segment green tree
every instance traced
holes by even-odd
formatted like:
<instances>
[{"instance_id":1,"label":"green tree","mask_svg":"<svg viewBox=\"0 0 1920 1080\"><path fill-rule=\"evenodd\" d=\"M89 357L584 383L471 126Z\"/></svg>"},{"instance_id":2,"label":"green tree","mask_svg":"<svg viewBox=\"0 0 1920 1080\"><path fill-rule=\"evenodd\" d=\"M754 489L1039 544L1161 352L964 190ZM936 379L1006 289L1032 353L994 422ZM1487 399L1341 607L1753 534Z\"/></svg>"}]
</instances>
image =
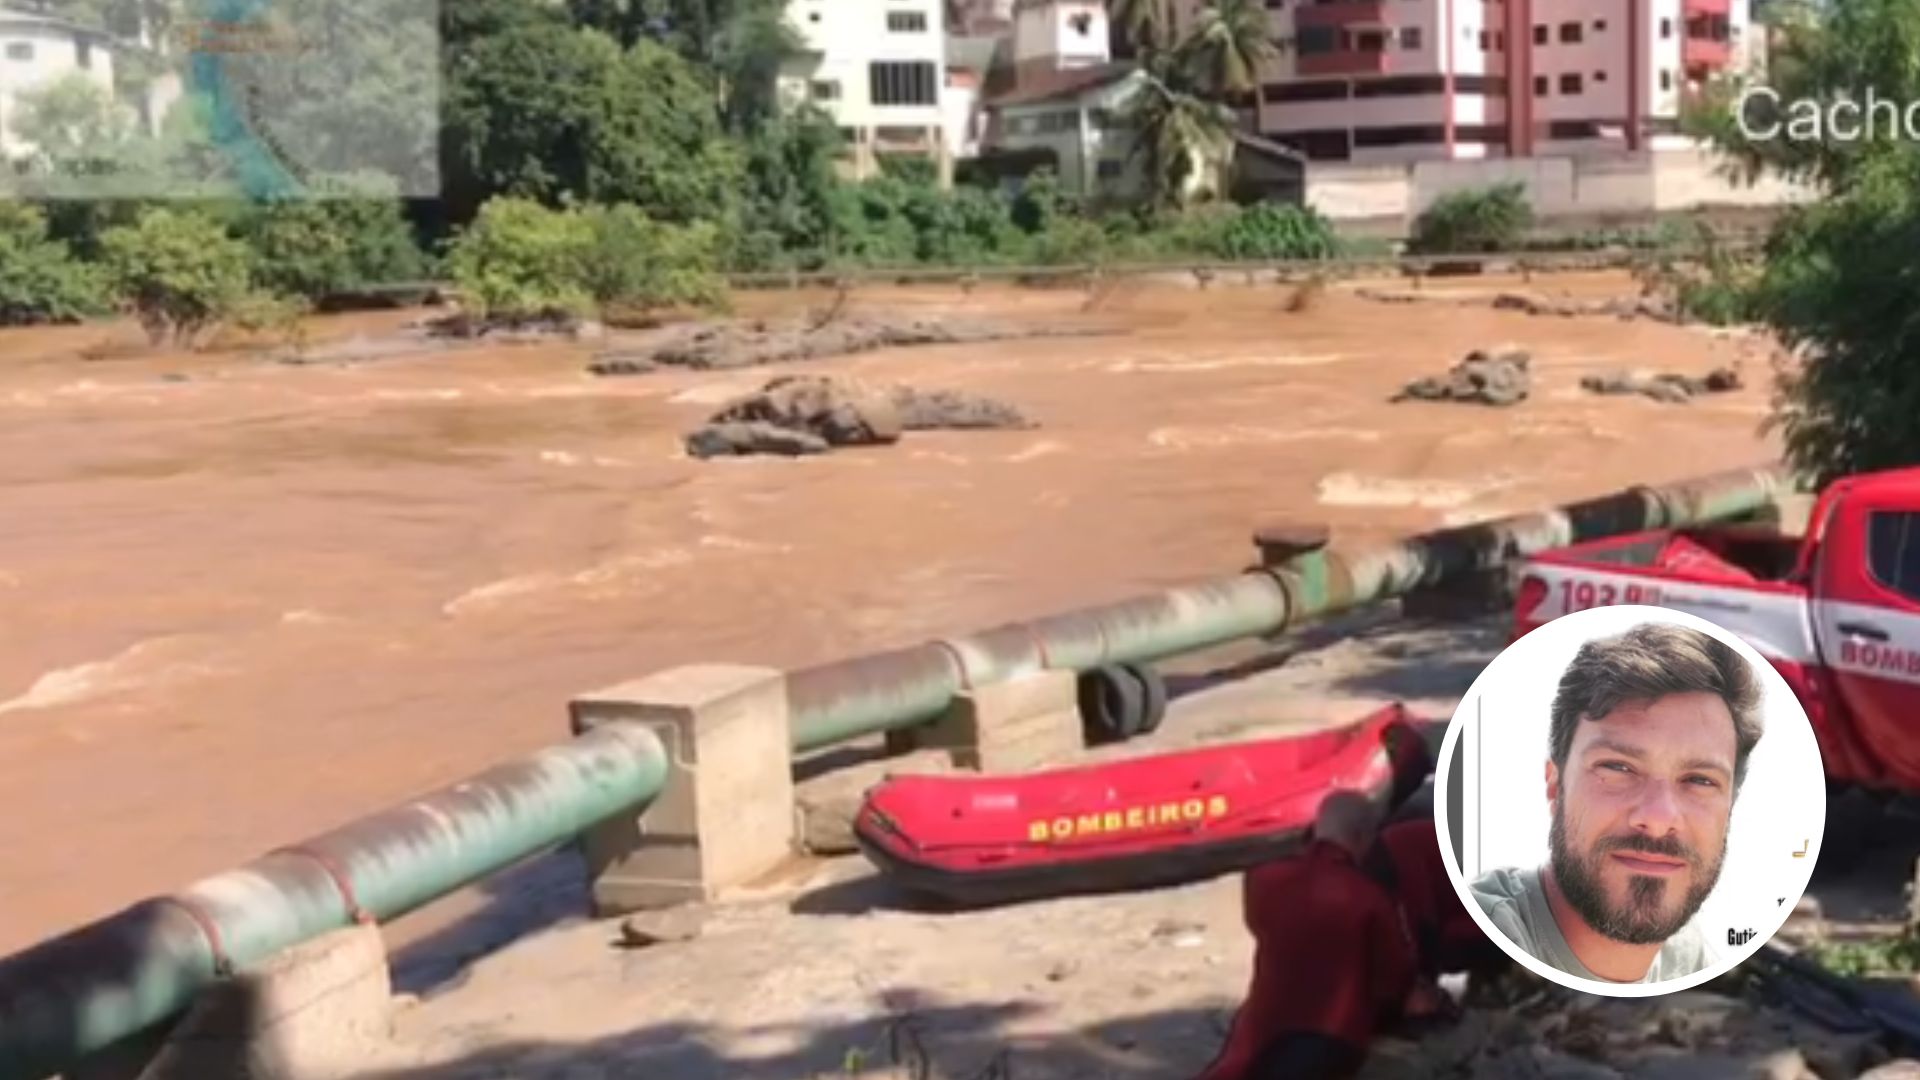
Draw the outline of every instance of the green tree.
<instances>
[{"instance_id":1,"label":"green tree","mask_svg":"<svg viewBox=\"0 0 1920 1080\"><path fill-rule=\"evenodd\" d=\"M200 214L153 208L142 215L135 225L112 228L102 238L104 264L115 290L129 304L156 345L169 339L191 345L204 333L239 312L253 297L249 284L250 256L246 247L210 218Z\"/></svg>"},{"instance_id":2,"label":"green tree","mask_svg":"<svg viewBox=\"0 0 1920 1080\"><path fill-rule=\"evenodd\" d=\"M774 120L746 142L741 217L732 264L741 270L786 265L813 269L831 260L836 248L836 207L843 198L834 162L841 149L841 139L831 117L810 108Z\"/></svg>"},{"instance_id":3,"label":"green tree","mask_svg":"<svg viewBox=\"0 0 1920 1080\"><path fill-rule=\"evenodd\" d=\"M728 129L739 134L752 133L777 115L777 82L782 65L799 50L799 38L787 20L785 0L568 0L567 10L582 25L602 30L629 46L649 38L664 44L695 64L709 77Z\"/></svg>"},{"instance_id":4,"label":"green tree","mask_svg":"<svg viewBox=\"0 0 1920 1080\"><path fill-rule=\"evenodd\" d=\"M688 62L649 40L624 51L608 34L524 15L514 28L465 42L452 54L446 122L449 209L455 222L467 219L482 202L498 195L532 198L555 206L565 201L632 202L665 221L715 220L727 215L738 186L738 156L722 135L711 87Z\"/></svg>"},{"instance_id":5,"label":"green tree","mask_svg":"<svg viewBox=\"0 0 1920 1080\"><path fill-rule=\"evenodd\" d=\"M592 311L690 304L708 306L724 303L724 284L717 273L721 237L712 224L682 226L658 222L635 206L553 209L530 200L503 198L490 201L450 248L449 265L466 303L485 319L511 321L587 314Z\"/></svg>"},{"instance_id":6,"label":"green tree","mask_svg":"<svg viewBox=\"0 0 1920 1080\"><path fill-rule=\"evenodd\" d=\"M592 221L578 212L552 209L532 200L506 197L490 200L450 247L448 263L464 302L484 318L514 320L583 314L592 309L593 298L589 285L589 257L595 243Z\"/></svg>"},{"instance_id":7,"label":"green tree","mask_svg":"<svg viewBox=\"0 0 1920 1080\"><path fill-rule=\"evenodd\" d=\"M1110 24L1121 39L1137 56L1163 50L1169 46L1174 32L1173 12L1169 0L1111 0L1109 7Z\"/></svg>"},{"instance_id":8,"label":"green tree","mask_svg":"<svg viewBox=\"0 0 1920 1080\"><path fill-rule=\"evenodd\" d=\"M1257 93L1262 66L1278 56L1271 41L1267 8L1256 0L1214 0L1199 10L1193 27L1179 45L1182 63L1196 90L1210 97L1223 98Z\"/></svg>"},{"instance_id":9,"label":"green tree","mask_svg":"<svg viewBox=\"0 0 1920 1080\"><path fill-rule=\"evenodd\" d=\"M1823 137L1806 123L1812 117L1832 117L1831 107L1843 101L1865 103L1869 94L1896 103L1920 101L1920 8L1911 0L1849 0L1817 9L1801 9L1776 25L1777 42L1770 47L1765 83L1733 78L1717 80L1683 115L1689 131L1710 140L1750 178L1767 171L1811 182L1833 191L1845 190L1859 165L1902 136L1896 125L1877 124L1872 139Z\"/></svg>"},{"instance_id":10,"label":"green tree","mask_svg":"<svg viewBox=\"0 0 1920 1080\"><path fill-rule=\"evenodd\" d=\"M14 135L32 148L15 161L16 169L24 167L31 174L51 178L81 178L92 175L104 175L129 164L129 151L136 137L136 117L93 79L76 72L18 95L11 126Z\"/></svg>"},{"instance_id":11,"label":"green tree","mask_svg":"<svg viewBox=\"0 0 1920 1080\"><path fill-rule=\"evenodd\" d=\"M606 112L607 87L622 55L619 46L603 33L576 30L555 20L526 17L515 28L463 43L449 59L445 122L447 196L455 220L463 220L495 194L531 198L552 203L564 197L589 198L589 158Z\"/></svg>"},{"instance_id":12,"label":"green tree","mask_svg":"<svg viewBox=\"0 0 1920 1080\"><path fill-rule=\"evenodd\" d=\"M739 189L740 161L736 145L723 137L712 92L691 63L652 41L642 41L619 58L607 73L601 116L589 130L585 198L598 202L636 204L656 219L674 222L719 221L729 217Z\"/></svg>"},{"instance_id":13,"label":"green tree","mask_svg":"<svg viewBox=\"0 0 1920 1080\"><path fill-rule=\"evenodd\" d=\"M105 288L96 268L75 259L65 245L49 238L45 217L39 210L19 202L0 202L0 325L12 326L56 322L72 322L105 309Z\"/></svg>"},{"instance_id":14,"label":"green tree","mask_svg":"<svg viewBox=\"0 0 1920 1080\"><path fill-rule=\"evenodd\" d=\"M1196 92L1172 70L1175 64L1169 59L1151 60L1138 91L1131 97L1125 110L1134 139L1130 155L1143 169L1149 201L1156 206L1176 206L1185 203L1197 180L1196 171L1210 165L1223 166L1231 157L1235 119L1229 107Z\"/></svg>"},{"instance_id":15,"label":"green tree","mask_svg":"<svg viewBox=\"0 0 1920 1080\"><path fill-rule=\"evenodd\" d=\"M1920 236L1920 149L1883 125L1878 139L1751 139L1728 117L1699 116L1720 147L1751 174L1775 172L1812 182L1824 196L1788 213L1768 239L1758 285L1748 303L1797 357L1783 372L1772 423L1782 432L1790 461L1822 482L1853 472L1920 464L1920 322L1920 280L1909 265ZM1781 102L1864 102L1869 95L1897 102L1920 100L1920 6L1909 0L1850 0L1789 18L1770 81ZM1764 127L1771 117L1749 116L1748 128Z\"/></svg>"},{"instance_id":16,"label":"green tree","mask_svg":"<svg viewBox=\"0 0 1920 1080\"><path fill-rule=\"evenodd\" d=\"M594 239L585 256L586 290L603 311L668 307L718 308L726 304L725 280L718 272L723 244L719 228L711 224L675 225L654 220L636 206L597 207L586 213Z\"/></svg>"},{"instance_id":17,"label":"green tree","mask_svg":"<svg viewBox=\"0 0 1920 1080\"><path fill-rule=\"evenodd\" d=\"M752 133L779 114L778 82L782 67L801 50L800 39L787 20L785 0L753 0L739 5L721 25L713 43L711 63L718 76L720 103L729 130L739 133Z\"/></svg>"},{"instance_id":18,"label":"green tree","mask_svg":"<svg viewBox=\"0 0 1920 1080\"><path fill-rule=\"evenodd\" d=\"M342 199L281 201L252 208L241 225L241 235L254 253L256 283L274 293L315 300L334 292L375 285L418 280L425 272L425 261L399 204L393 201Z\"/></svg>"}]
</instances>

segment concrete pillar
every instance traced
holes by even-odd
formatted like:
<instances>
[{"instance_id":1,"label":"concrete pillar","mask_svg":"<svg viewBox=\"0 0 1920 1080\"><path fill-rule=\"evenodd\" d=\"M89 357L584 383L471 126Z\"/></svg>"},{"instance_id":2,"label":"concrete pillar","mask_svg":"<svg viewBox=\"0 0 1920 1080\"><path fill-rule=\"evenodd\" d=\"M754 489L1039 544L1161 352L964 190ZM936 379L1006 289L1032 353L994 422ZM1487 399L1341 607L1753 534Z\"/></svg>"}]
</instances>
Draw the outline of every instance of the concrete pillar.
<instances>
[{"instance_id":1,"label":"concrete pillar","mask_svg":"<svg viewBox=\"0 0 1920 1080\"><path fill-rule=\"evenodd\" d=\"M661 795L639 816L612 819L582 835L582 846L590 871L595 909L603 916L703 900L772 870L795 850L795 817L785 674L773 669L727 665L702 665L679 668L576 698L569 708L576 733L612 720L651 725L672 754L670 773Z\"/></svg>"},{"instance_id":2,"label":"concrete pillar","mask_svg":"<svg viewBox=\"0 0 1920 1080\"><path fill-rule=\"evenodd\" d=\"M1022 772L1068 761L1086 747L1077 696L1078 675L1070 670L1049 670L960 692L944 716L918 731L920 748L946 750L955 766L991 773Z\"/></svg>"},{"instance_id":3,"label":"concrete pillar","mask_svg":"<svg viewBox=\"0 0 1920 1080\"><path fill-rule=\"evenodd\" d=\"M379 927L369 924L336 931L281 952L206 989L158 1044L128 1045L123 1052L104 1054L67 1074L70 1080L345 1080L375 1072L389 1058L392 995L388 961Z\"/></svg>"},{"instance_id":4,"label":"concrete pillar","mask_svg":"<svg viewBox=\"0 0 1920 1080\"><path fill-rule=\"evenodd\" d=\"M934 127L929 129L935 161L938 185L941 190L951 190L954 181L955 163L942 127Z\"/></svg>"}]
</instances>

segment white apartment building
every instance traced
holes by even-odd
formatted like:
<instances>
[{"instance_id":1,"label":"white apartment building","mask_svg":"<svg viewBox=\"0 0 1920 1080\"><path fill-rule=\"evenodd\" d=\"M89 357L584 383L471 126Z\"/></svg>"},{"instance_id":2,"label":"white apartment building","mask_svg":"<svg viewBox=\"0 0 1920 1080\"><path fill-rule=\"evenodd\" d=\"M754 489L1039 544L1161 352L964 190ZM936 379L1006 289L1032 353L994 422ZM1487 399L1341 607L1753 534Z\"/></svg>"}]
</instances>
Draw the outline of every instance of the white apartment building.
<instances>
[{"instance_id":1,"label":"white apartment building","mask_svg":"<svg viewBox=\"0 0 1920 1080\"><path fill-rule=\"evenodd\" d=\"M22 95L39 90L73 73L83 75L111 95L114 89L113 54L108 37L47 14L0 8L0 158L14 158L32 150L12 129Z\"/></svg>"},{"instance_id":2,"label":"white apartment building","mask_svg":"<svg viewBox=\"0 0 1920 1080\"><path fill-rule=\"evenodd\" d=\"M1260 133L1299 148L1318 161L1395 162L1636 150L1675 140L1683 98L1715 73L1744 65L1749 55L1749 0L1268 0L1280 57L1263 80L1256 105Z\"/></svg>"},{"instance_id":3,"label":"white apartment building","mask_svg":"<svg viewBox=\"0 0 1920 1080\"><path fill-rule=\"evenodd\" d=\"M804 53L782 74L782 92L789 102L808 101L832 114L852 149L852 173L861 179L876 172L880 155L918 154L937 161L943 181L951 177L952 149L960 140L948 137L947 128L955 117L945 102L948 83L944 0L790 0L786 14L804 42Z\"/></svg>"}]
</instances>

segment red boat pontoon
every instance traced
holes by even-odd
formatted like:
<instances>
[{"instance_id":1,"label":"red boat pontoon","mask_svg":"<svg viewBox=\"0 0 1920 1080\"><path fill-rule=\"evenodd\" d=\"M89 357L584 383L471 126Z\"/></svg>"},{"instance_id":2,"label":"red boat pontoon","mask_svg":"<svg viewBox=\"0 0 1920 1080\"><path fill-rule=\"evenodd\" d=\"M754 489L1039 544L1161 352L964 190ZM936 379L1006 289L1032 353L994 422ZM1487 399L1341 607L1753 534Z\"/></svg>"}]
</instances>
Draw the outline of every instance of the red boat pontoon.
<instances>
[{"instance_id":1,"label":"red boat pontoon","mask_svg":"<svg viewBox=\"0 0 1920 1080\"><path fill-rule=\"evenodd\" d=\"M1344 728L1300 736L1239 743L1014 776L911 775L889 778L869 790L853 832L869 858L906 888L962 904L998 903L1044 896L1152 887L1240 870L1298 847L1326 793L1339 789L1359 790L1387 806L1420 784L1431 762L1405 707L1394 704Z\"/></svg>"}]
</instances>

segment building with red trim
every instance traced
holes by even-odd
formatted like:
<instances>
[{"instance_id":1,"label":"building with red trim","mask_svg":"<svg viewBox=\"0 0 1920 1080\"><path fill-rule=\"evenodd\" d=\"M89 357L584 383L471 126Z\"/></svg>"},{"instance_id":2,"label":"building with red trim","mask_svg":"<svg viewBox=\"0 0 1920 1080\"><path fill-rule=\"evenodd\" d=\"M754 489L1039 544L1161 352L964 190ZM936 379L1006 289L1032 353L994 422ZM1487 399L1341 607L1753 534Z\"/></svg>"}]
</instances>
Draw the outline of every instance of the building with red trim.
<instances>
[{"instance_id":1,"label":"building with red trim","mask_svg":"<svg viewBox=\"0 0 1920 1080\"><path fill-rule=\"evenodd\" d=\"M1749 0L1266 0L1279 54L1250 109L1260 135L1300 149L1311 160L1391 163L1422 160L1576 155L1690 144L1677 134L1683 99L1717 73L1746 67L1750 59Z\"/></svg>"}]
</instances>

